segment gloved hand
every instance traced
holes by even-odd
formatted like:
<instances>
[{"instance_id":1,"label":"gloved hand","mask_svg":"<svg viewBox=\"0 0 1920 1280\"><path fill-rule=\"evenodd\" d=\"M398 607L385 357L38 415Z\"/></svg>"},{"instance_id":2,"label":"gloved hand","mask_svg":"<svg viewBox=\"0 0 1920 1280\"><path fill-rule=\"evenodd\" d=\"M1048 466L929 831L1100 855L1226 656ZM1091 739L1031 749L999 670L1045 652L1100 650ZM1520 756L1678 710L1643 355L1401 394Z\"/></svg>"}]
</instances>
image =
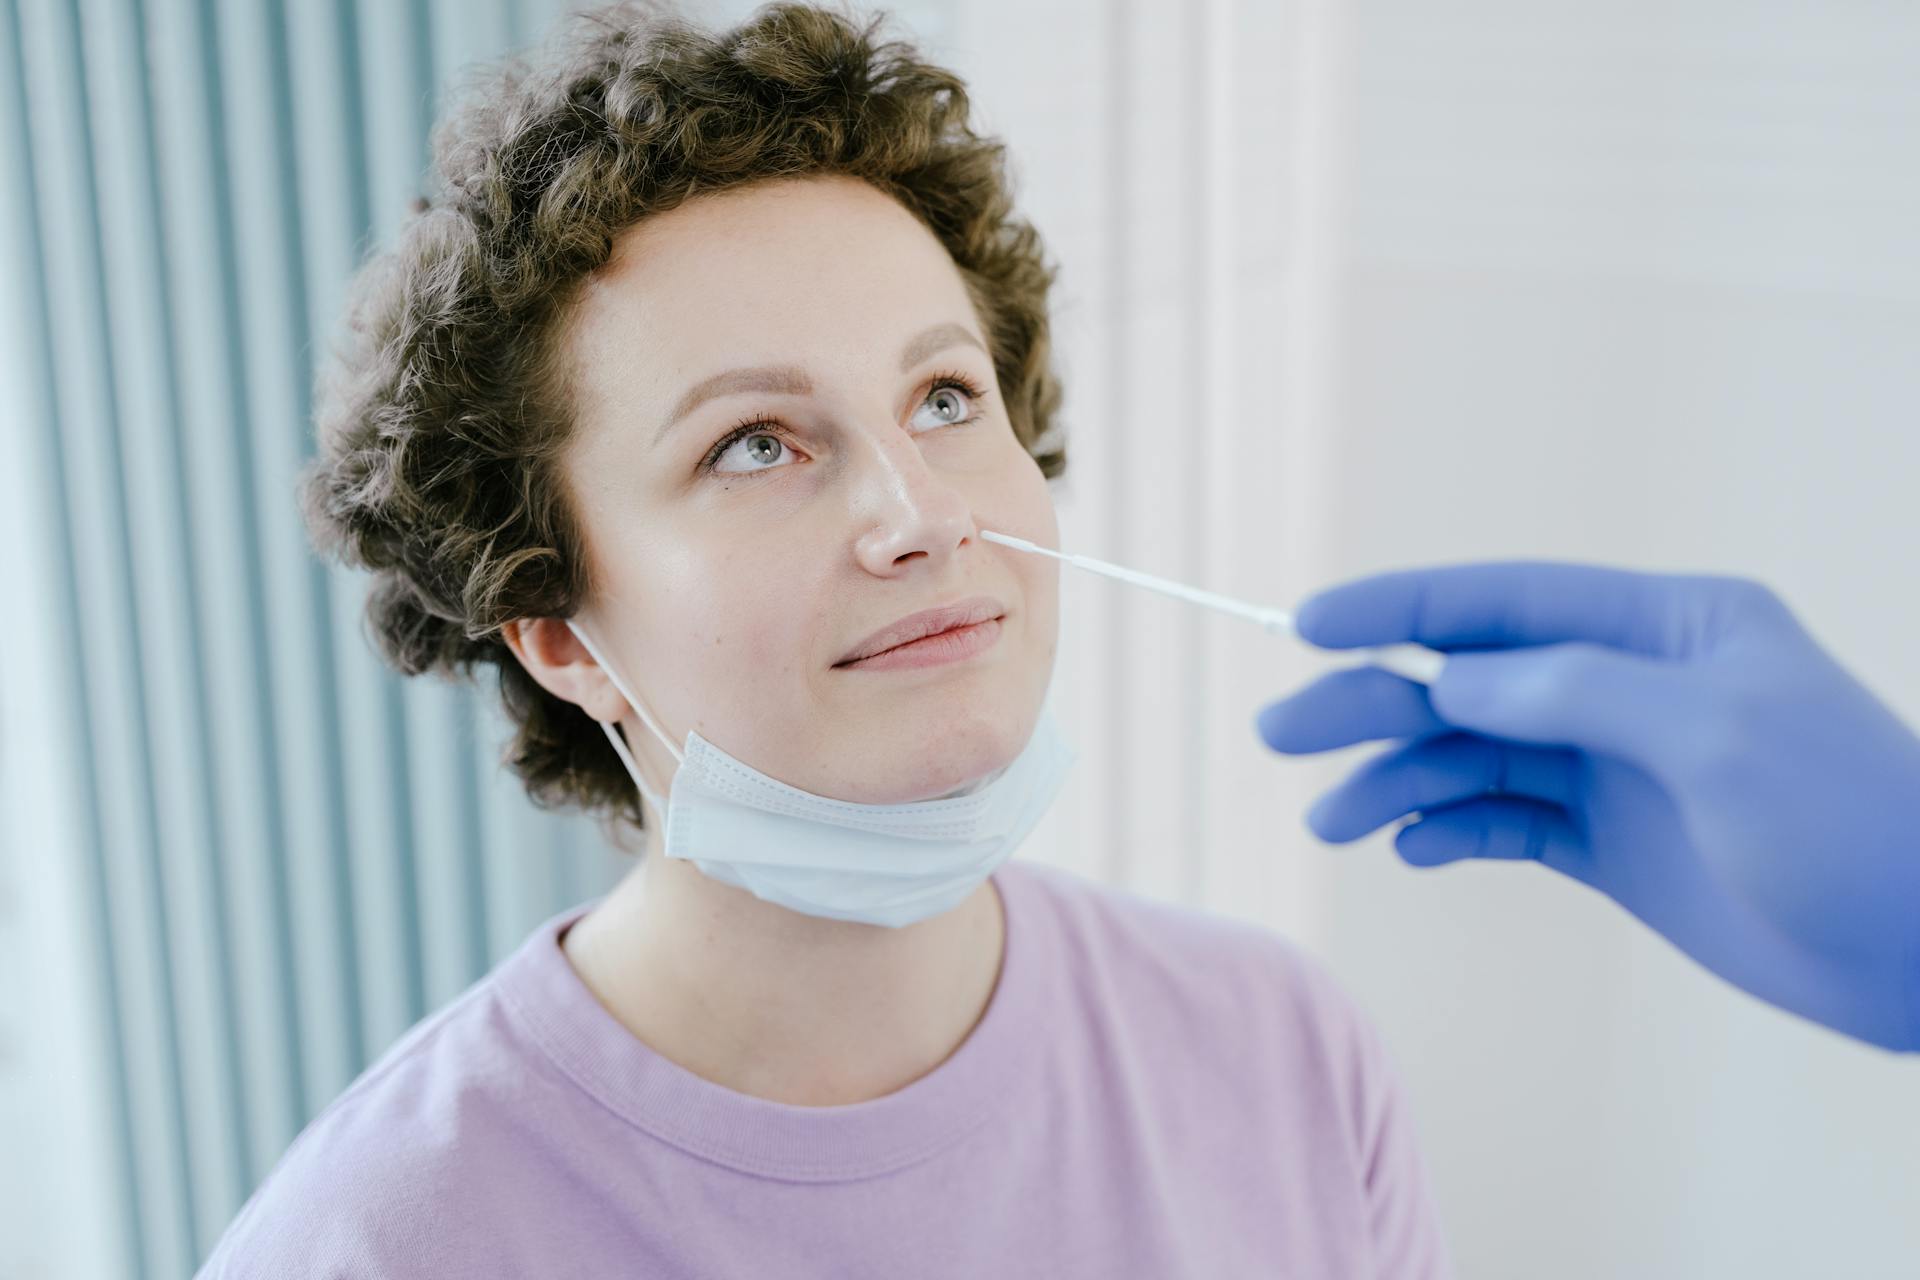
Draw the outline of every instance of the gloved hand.
<instances>
[{"instance_id":1,"label":"gloved hand","mask_svg":"<svg viewBox=\"0 0 1920 1280\"><path fill-rule=\"evenodd\" d=\"M1471 857L1536 860L1609 896L1706 967L1759 998L1870 1043L1906 1052L1920 1049L1920 738L1826 654L1773 593L1757 583L1729 577L1648 574L1572 564L1501 562L1387 573L1313 595L1295 612L1300 633L1313 644L1336 649L1413 640L1451 653L1430 688L1368 665L1332 673L1259 711L1258 732L1278 752L1311 753L1373 739L1409 739L1368 761L1313 805L1307 822L1323 840L1349 842L1409 812L1421 815L1394 837L1401 858L1420 867Z\"/></svg>"}]
</instances>

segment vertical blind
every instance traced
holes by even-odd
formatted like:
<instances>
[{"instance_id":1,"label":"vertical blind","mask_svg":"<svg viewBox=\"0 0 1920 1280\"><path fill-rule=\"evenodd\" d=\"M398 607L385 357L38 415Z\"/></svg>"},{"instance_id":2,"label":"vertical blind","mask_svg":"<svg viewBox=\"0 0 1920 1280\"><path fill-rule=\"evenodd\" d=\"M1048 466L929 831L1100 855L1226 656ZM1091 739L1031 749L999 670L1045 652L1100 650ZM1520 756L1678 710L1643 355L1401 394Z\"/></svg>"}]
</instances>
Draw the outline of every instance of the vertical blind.
<instances>
[{"instance_id":1,"label":"vertical blind","mask_svg":"<svg viewBox=\"0 0 1920 1280\"><path fill-rule=\"evenodd\" d=\"M312 556L297 517L294 477L313 447L308 394L354 265L404 217L421 184L437 93L462 66L537 37L555 7L535 0L259 3L255 0L4 0L0 58L21 243L8 246L8 272L33 316L27 428L41 435L62 598L52 603L72 657L63 700L83 722L84 864L112 1063L110 1107L123 1157L115 1211L124 1217L125 1275L188 1275L302 1125L408 1026L458 993L546 915L598 891L625 865L585 820L536 812L496 758L505 733L489 689L398 678L381 666L362 630L363 581Z\"/></svg>"}]
</instances>

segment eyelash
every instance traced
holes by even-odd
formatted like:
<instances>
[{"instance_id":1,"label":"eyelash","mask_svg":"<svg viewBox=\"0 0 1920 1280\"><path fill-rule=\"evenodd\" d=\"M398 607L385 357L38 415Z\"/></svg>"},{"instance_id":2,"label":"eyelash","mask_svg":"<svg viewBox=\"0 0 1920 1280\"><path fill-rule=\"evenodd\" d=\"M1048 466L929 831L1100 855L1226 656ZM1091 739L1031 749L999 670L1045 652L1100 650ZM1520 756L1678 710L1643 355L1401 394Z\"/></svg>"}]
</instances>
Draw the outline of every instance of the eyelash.
<instances>
[{"instance_id":1,"label":"eyelash","mask_svg":"<svg viewBox=\"0 0 1920 1280\"><path fill-rule=\"evenodd\" d=\"M764 415L757 415L738 424L715 442L701 462L699 470L707 473L734 442L753 434L769 434L786 442L777 421ZM922 399L922 403L940 388L947 387L959 390L975 401L976 412L946 426L951 427L963 425L979 418L978 405L989 393L958 372L936 374ZM727 473L732 476L754 474L749 472Z\"/></svg>"}]
</instances>

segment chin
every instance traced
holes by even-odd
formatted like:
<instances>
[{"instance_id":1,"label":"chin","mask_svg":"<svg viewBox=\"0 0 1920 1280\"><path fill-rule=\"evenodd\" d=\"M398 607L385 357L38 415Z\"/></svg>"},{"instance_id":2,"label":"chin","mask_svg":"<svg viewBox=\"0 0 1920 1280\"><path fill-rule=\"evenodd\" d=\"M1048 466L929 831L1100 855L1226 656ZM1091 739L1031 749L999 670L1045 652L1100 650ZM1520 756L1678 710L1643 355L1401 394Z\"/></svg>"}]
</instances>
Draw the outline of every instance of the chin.
<instances>
[{"instance_id":1,"label":"chin","mask_svg":"<svg viewBox=\"0 0 1920 1280\"><path fill-rule=\"evenodd\" d=\"M960 783L937 790L903 803L915 803L931 800L944 800L960 797L971 793L991 780L1001 772L1004 766L1000 766Z\"/></svg>"},{"instance_id":2,"label":"chin","mask_svg":"<svg viewBox=\"0 0 1920 1280\"><path fill-rule=\"evenodd\" d=\"M1027 744L1041 712L1039 701L1024 707L1027 697L1008 688L976 687L962 696L930 703L913 710L888 713L863 723L878 727L859 746L842 754L851 763L843 798L868 803L912 803L949 798L965 793L1003 771Z\"/></svg>"},{"instance_id":3,"label":"chin","mask_svg":"<svg viewBox=\"0 0 1920 1280\"><path fill-rule=\"evenodd\" d=\"M925 799L944 799L968 793L999 775L1017 756L1026 743L1026 735L1015 740L1006 729L988 733L983 727L981 732L969 738L954 738L945 743L942 763L955 767L926 789Z\"/></svg>"},{"instance_id":4,"label":"chin","mask_svg":"<svg viewBox=\"0 0 1920 1280\"><path fill-rule=\"evenodd\" d=\"M907 804L946 799L965 794L1001 771L1013 758L1013 753L966 748L964 743L951 742L931 745L932 756L916 760L906 748L888 757L893 769L876 768L865 775L864 786L846 791L844 798L861 803L884 804Z\"/></svg>"}]
</instances>

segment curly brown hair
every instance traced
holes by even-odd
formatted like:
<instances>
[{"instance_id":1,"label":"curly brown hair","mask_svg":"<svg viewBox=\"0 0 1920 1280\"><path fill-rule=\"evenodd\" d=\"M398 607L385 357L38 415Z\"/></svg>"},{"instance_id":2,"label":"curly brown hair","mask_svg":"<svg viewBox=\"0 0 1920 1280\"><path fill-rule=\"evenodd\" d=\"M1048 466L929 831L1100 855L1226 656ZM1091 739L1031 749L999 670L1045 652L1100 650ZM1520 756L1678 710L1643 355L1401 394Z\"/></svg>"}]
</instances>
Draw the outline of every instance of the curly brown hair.
<instances>
[{"instance_id":1,"label":"curly brown hair","mask_svg":"<svg viewBox=\"0 0 1920 1280\"><path fill-rule=\"evenodd\" d=\"M626 227L699 194L775 178L837 173L867 181L911 210L950 252L986 333L1013 431L1048 479L1061 475L1067 459L1055 418L1062 390L1051 366L1048 297L1055 275L1034 228L1014 215L1002 143L972 130L964 81L899 40L875 41L886 14L866 19L798 2L764 5L736 27L716 33L657 3L630 2L572 16L536 54L488 65L470 78L433 131L429 197L391 247L370 257L351 284L346 331L316 389L319 454L301 477L302 506L317 547L374 574L366 615L381 654L400 671L473 678L477 665L493 664L514 735L503 756L540 807L573 807L641 826L641 801L608 741L582 709L544 690L512 655L500 632L513 619L570 616L589 595L590 581L558 467L572 417L561 339L567 309Z\"/></svg>"}]
</instances>

